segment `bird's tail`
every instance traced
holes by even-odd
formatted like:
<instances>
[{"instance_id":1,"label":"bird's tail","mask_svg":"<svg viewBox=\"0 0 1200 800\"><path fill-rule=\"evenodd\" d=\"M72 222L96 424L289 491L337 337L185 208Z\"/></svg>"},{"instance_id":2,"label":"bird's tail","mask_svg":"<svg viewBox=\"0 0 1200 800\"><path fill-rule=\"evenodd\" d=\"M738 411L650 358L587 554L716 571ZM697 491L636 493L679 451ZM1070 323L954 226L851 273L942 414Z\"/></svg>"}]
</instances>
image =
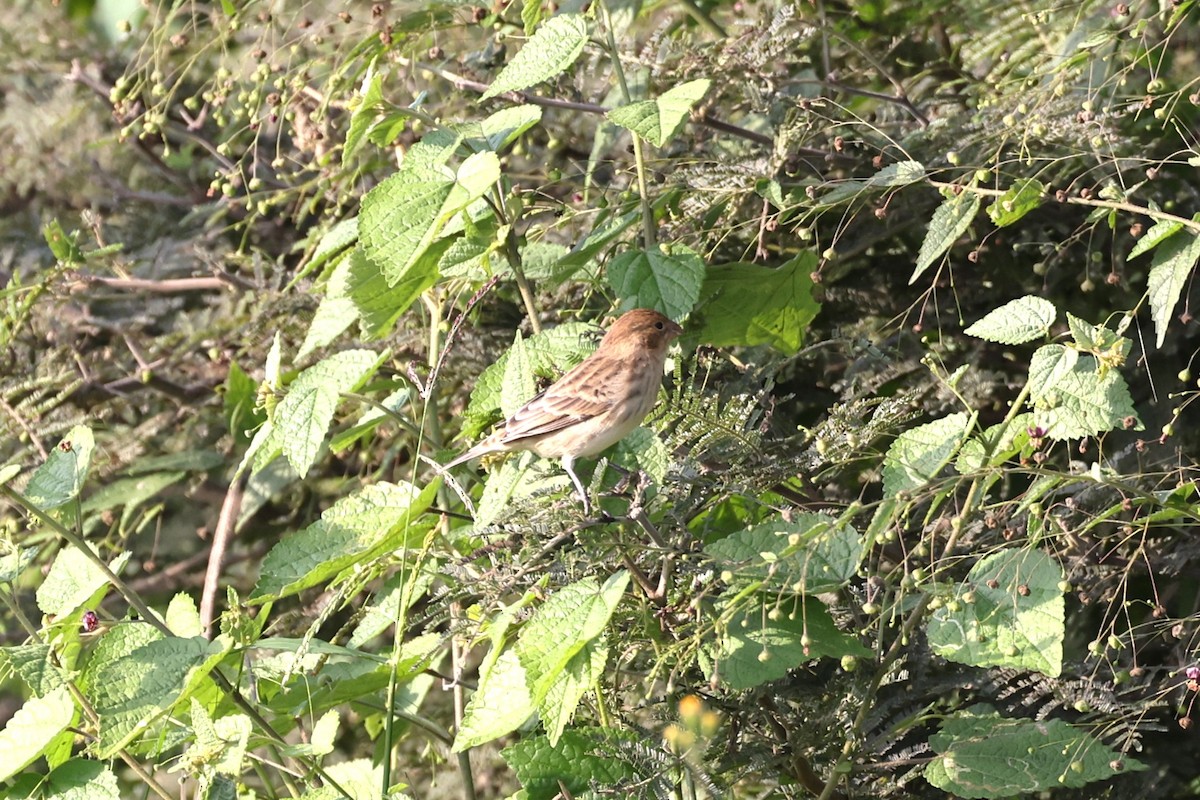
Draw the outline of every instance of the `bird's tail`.
<instances>
[{"instance_id":1,"label":"bird's tail","mask_svg":"<svg viewBox=\"0 0 1200 800\"><path fill-rule=\"evenodd\" d=\"M488 437L478 443L443 466L444 469L449 469L485 455L492 453L497 452L496 442L493 437Z\"/></svg>"}]
</instances>

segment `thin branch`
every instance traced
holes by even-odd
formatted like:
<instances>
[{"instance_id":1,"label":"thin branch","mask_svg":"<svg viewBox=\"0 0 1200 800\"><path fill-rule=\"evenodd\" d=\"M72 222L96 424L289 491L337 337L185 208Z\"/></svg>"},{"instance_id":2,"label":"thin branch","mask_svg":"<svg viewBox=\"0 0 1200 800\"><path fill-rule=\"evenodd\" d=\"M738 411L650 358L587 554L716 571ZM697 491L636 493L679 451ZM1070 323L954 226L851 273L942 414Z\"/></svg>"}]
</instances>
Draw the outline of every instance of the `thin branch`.
<instances>
[{"instance_id":1,"label":"thin branch","mask_svg":"<svg viewBox=\"0 0 1200 800\"><path fill-rule=\"evenodd\" d=\"M632 138L637 182L642 214L644 248L648 251L654 250L657 244L656 225L650 196L646 170L646 159L642 137L635 133ZM604 28L608 51L624 102L628 105L632 100L615 37L607 2L600 0L600 8L604 18Z\"/></svg>"},{"instance_id":2,"label":"thin branch","mask_svg":"<svg viewBox=\"0 0 1200 800\"><path fill-rule=\"evenodd\" d=\"M253 285L239 277L225 273L219 273L211 277L197 277L159 280L128 278L117 278L78 273L75 280L68 285L68 290L73 293L83 292L97 285L123 291L138 291L156 294L175 294L200 291L214 291L232 288L255 289Z\"/></svg>"},{"instance_id":3,"label":"thin branch","mask_svg":"<svg viewBox=\"0 0 1200 800\"><path fill-rule=\"evenodd\" d=\"M569 110L598 115L606 115L611 108L597 104L544 97L526 92L507 92L501 96L513 102ZM482 94L489 88L488 84L471 79L437 66L400 57L396 60L403 65L427 71L441 78L457 88ZM772 137L718 119L710 114L694 116L693 120L696 124L766 146L770 146L775 142ZM796 153L816 158L830 156L829 152L813 148L796 148Z\"/></svg>"},{"instance_id":4,"label":"thin branch","mask_svg":"<svg viewBox=\"0 0 1200 800\"><path fill-rule=\"evenodd\" d=\"M199 609L202 630L205 636L209 636L214 617L215 601L219 586L225 554L234 531L241 508L248 476L243 472L230 483L222 504L212 540Z\"/></svg>"},{"instance_id":5,"label":"thin branch","mask_svg":"<svg viewBox=\"0 0 1200 800\"><path fill-rule=\"evenodd\" d=\"M1059 201L1071 205L1076 205L1122 211L1148 217L1155 220L1175 222L1196 233L1200 233L1200 221L1166 212L1122 201L1113 201L1096 198L1087 198L1080 196L1068 196ZM1001 197L1009 193L1005 190L991 189L933 180L928 180L929 185L939 188L946 188L965 191L982 196Z\"/></svg>"}]
</instances>

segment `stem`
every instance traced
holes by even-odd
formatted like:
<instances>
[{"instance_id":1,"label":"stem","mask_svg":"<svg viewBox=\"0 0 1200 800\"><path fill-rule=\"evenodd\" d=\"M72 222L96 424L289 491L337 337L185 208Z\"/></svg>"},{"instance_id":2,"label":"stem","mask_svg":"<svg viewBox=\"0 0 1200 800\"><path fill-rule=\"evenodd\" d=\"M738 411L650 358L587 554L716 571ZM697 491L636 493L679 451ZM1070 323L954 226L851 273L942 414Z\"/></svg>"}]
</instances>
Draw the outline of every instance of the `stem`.
<instances>
[{"instance_id":1,"label":"stem","mask_svg":"<svg viewBox=\"0 0 1200 800\"><path fill-rule=\"evenodd\" d=\"M648 251L656 248L656 233L653 212L649 198L648 180L646 175L645 156L641 137L632 133L637 181L642 211L644 247ZM606 43L623 100L627 104L632 100L620 58L619 50L614 35L608 5L604 0L600 0L599 6L604 19Z\"/></svg>"},{"instance_id":2,"label":"stem","mask_svg":"<svg viewBox=\"0 0 1200 800\"><path fill-rule=\"evenodd\" d=\"M134 593L130 590L126 583L113 572L108 565L85 541L81 536L66 527L7 485L0 485L0 493L16 506L23 509L52 530L85 555L144 620L166 636L174 635L161 619Z\"/></svg>"},{"instance_id":3,"label":"stem","mask_svg":"<svg viewBox=\"0 0 1200 800\"><path fill-rule=\"evenodd\" d=\"M507 233L505 237L503 249L507 261L513 272L515 280L534 334L541 333L541 325L534 300L531 286L523 270L517 245L516 224L517 220L508 218L504 209L503 198L498 196L496 202L492 206L501 224L507 226Z\"/></svg>"},{"instance_id":4,"label":"stem","mask_svg":"<svg viewBox=\"0 0 1200 800\"><path fill-rule=\"evenodd\" d=\"M685 12L695 20L700 26L713 35L719 38L725 38L727 35L724 29L705 11L693 0L679 0Z\"/></svg>"},{"instance_id":5,"label":"stem","mask_svg":"<svg viewBox=\"0 0 1200 800\"><path fill-rule=\"evenodd\" d=\"M452 673L454 681L453 690L453 699L456 731L460 731L465 709L465 696L460 678L464 669L462 646L459 636L456 634L451 637ZM458 763L462 778L464 800L477 800L468 750L457 753ZM452 627L461 619L461 607L455 601L450 608Z\"/></svg>"},{"instance_id":6,"label":"stem","mask_svg":"<svg viewBox=\"0 0 1200 800\"><path fill-rule=\"evenodd\" d=\"M566 100L522 92L508 92L502 96L514 102L600 115L604 115L611 109L598 104ZM764 146L773 146L773 137L718 119L709 112L701 116L692 117L690 121L713 130L721 131ZM401 65L427 71L447 81L457 88L482 94L489 88L488 84L473 80L437 66L419 62L398 56L395 60ZM832 158L842 160L848 160L845 156L829 151L804 146L792 148L789 152L817 159Z\"/></svg>"},{"instance_id":7,"label":"stem","mask_svg":"<svg viewBox=\"0 0 1200 800\"><path fill-rule=\"evenodd\" d=\"M206 637L210 637L211 629L215 614L216 595L219 589L219 583L230 538L234 535L248 480L248 475L243 473L234 477L228 488L223 501L212 539L199 611L202 631Z\"/></svg>"},{"instance_id":8,"label":"stem","mask_svg":"<svg viewBox=\"0 0 1200 800\"><path fill-rule=\"evenodd\" d=\"M1063 200L1066 204L1122 211L1148 217L1155 220L1175 222L1200 235L1200 222L1164 211L1145 207L1122 201L1112 201L1095 198L1086 198L1078 196L1068 196ZM929 185L938 188L959 189L983 196L998 197L1006 195L1007 191L933 180L928 180Z\"/></svg>"},{"instance_id":9,"label":"stem","mask_svg":"<svg viewBox=\"0 0 1200 800\"><path fill-rule=\"evenodd\" d=\"M147 787L151 791L163 800L175 800L134 757L133 759L123 748L117 754L121 759L143 782Z\"/></svg>"}]
</instances>

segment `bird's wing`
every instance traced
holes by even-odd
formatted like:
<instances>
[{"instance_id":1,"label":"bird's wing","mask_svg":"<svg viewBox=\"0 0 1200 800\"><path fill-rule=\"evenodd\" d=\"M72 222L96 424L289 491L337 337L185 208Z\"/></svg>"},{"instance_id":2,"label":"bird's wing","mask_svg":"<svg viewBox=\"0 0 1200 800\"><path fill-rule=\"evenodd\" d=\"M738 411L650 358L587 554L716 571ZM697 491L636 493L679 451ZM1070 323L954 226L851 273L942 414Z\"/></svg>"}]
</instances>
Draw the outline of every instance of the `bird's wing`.
<instances>
[{"instance_id":1,"label":"bird's wing","mask_svg":"<svg viewBox=\"0 0 1200 800\"><path fill-rule=\"evenodd\" d=\"M612 364L589 360L580 364L557 382L523 406L506 421L500 434L503 442L508 443L522 439L543 436L566 428L609 411L617 400L616 389L611 380L597 380L599 372L610 373Z\"/></svg>"}]
</instances>

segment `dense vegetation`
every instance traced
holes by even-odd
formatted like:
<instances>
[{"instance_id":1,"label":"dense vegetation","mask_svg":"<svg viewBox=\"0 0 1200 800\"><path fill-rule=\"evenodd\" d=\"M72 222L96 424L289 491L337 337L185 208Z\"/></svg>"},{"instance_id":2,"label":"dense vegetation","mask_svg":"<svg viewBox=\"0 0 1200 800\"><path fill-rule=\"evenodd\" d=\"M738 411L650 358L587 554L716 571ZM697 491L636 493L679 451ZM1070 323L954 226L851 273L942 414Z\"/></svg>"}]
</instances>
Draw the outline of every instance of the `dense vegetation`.
<instances>
[{"instance_id":1,"label":"dense vegetation","mask_svg":"<svg viewBox=\"0 0 1200 800\"><path fill-rule=\"evenodd\" d=\"M1200 750L1194 729L1200 601L1192 272L1200 256L1200 14L1193 0L1122 3L588 1L463 3L24 0L0 37L0 585L5 728L0 733L0 785L10 798L715 797L1187 797L1200 795ZM597 510L586 515L559 465L527 455L446 472L447 461L594 348L600 329L630 307L656 307L685 327L658 405L638 431L580 469Z\"/></svg>"}]
</instances>

